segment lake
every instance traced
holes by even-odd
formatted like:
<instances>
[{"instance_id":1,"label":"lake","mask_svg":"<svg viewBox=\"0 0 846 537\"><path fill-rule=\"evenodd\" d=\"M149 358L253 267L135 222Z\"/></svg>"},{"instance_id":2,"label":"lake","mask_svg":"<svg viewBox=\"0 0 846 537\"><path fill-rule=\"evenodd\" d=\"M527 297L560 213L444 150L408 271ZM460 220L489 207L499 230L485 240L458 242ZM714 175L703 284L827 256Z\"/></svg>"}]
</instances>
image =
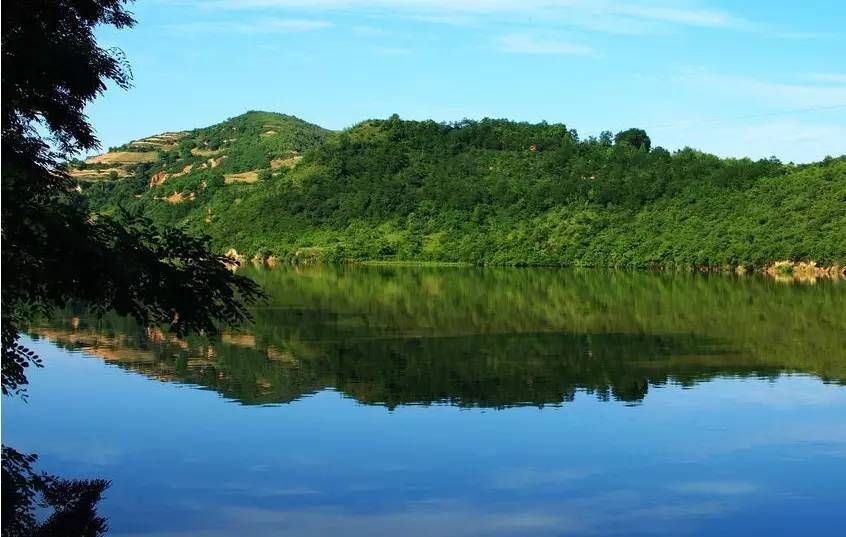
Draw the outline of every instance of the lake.
<instances>
[{"instance_id":1,"label":"lake","mask_svg":"<svg viewBox=\"0 0 846 537\"><path fill-rule=\"evenodd\" d=\"M3 443L40 455L39 468L63 476L112 480L99 509L108 519L112 535L129 536L283 536L832 535L846 535L846 286L843 282L787 283L757 277L573 270L351 266L247 271L264 286L269 300L254 309L254 322L243 330L224 332L216 342L200 337L179 340L118 317L92 318L71 307L53 321L31 327L29 341L45 360L46 368L32 372L28 403L7 397L3 406Z\"/></svg>"}]
</instances>

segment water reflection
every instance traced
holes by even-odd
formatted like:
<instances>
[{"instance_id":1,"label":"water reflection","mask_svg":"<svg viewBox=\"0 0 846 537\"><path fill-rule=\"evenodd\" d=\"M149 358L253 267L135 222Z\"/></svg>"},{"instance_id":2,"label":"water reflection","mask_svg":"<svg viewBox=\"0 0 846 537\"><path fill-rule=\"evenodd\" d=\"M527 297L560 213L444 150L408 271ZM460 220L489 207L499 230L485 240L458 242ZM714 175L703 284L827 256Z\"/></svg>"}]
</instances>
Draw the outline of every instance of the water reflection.
<instances>
[{"instance_id":1,"label":"water reflection","mask_svg":"<svg viewBox=\"0 0 846 537\"><path fill-rule=\"evenodd\" d=\"M674 383L690 386L720 376L776 377L783 372L804 372L832 382L846 383L846 286L827 281L815 286L784 285L764 279L589 271L439 268L329 267L304 270L250 271L270 296L269 303L255 310L255 322L241 332L225 333L217 342L200 338L178 340L117 317L88 318L82 308L70 308L54 321L30 328L32 333L157 379L200 385L246 404L285 403L330 387L362 402L389 406L438 403L496 408L567 403L581 390L602 399L639 403L653 387Z\"/></svg>"},{"instance_id":2,"label":"water reflection","mask_svg":"<svg viewBox=\"0 0 846 537\"><path fill-rule=\"evenodd\" d=\"M210 342L202 338L179 340L116 317L93 319L73 307L52 322L32 327L32 333L97 359L83 359L46 341L30 342L48 364L33 376L31 404L12 401L3 407L4 435L23 449L41 453L46 470L71 477L100 476L113 482L101 505L114 535L366 536L391 535L506 536L615 535L843 535L842 505L846 502L846 389L846 285L823 281L813 285L786 285L758 278L584 271L343 267L255 272L271 301L256 310L254 324Z\"/></svg>"}]
</instances>

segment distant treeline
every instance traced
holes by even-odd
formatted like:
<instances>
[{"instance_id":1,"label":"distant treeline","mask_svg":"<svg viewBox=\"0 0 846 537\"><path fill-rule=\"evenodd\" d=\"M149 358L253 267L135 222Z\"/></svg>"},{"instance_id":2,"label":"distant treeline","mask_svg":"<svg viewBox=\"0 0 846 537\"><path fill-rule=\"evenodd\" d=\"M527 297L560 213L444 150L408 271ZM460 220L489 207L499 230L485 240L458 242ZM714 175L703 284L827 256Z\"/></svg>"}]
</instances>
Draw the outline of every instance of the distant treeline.
<instances>
[{"instance_id":1,"label":"distant treeline","mask_svg":"<svg viewBox=\"0 0 846 537\"><path fill-rule=\"evenodd\" d=\"M533 124L491 119L444 124L431 121L370 120L334 134L286 115L252 112L210 128L193 131L159 162L138 165L133 178L93 183L84 187L93 211L115 211L119 206L142 212L159 222L182 225L193 231L209 234L220 251L232 248L248 256L305 257L328 261L371 260L454 261L477 264L613 266L628 267L743 266L761 267L778 260L814 260L823 265L846 264L846 157L831 158L809 165L784 164L775 159L724 159L689 148L673 152L652 145L646 132L636 129L584 139L562 124ZM255 171L259 180L251 184L225 184L224 173ZM179 172L192 163L193 170L150 189L150 177L163 170ZM228 155L217 167L198 168L213 150ZM295 165L276 166L271 161L295 154L302 157ZM186 194L178 204L163 201L174 193Z\"/></svg>"}]
</instances>

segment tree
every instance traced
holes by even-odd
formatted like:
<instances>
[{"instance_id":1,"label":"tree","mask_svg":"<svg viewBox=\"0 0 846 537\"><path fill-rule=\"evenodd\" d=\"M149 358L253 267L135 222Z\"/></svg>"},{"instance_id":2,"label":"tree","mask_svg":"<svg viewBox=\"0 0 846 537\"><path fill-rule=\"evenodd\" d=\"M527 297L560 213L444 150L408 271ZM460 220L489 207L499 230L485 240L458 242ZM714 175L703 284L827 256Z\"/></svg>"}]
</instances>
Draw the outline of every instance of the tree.
<instances>
[{"instance_id":1,"label":"tree","mask_svg":"<svg viewBox=\"0 0 846 537\"><path fill-rule=\"evenodd\" d=\"M130 86L131 72L120 50L99 48L92 29L101 24L124 28L135 24L123 0L12 0L3 3L2 34L2 386L3 394L25 394L27 366L41 364L38 357L19 342L19 333L36 314L47 314L74 299L88 303L95 312L113 311L132 316L146 325L161 325L178 334L194 331L214 332L220 323L236 324L248 316L247 305L262 295L255 283L227 269L228 258L210 253L208 239L191 237L179 230L155 226L148 220L123 213L120 220L91 214L60 164L79 153L100 146L84 112L84 106L105 90L108 80L125 89ZM63 513L68 502L91 511L106 484L102 482L35 481L28 469L34 458L3 448L3 507L5 515L17 484L39 492L55 513L47 521L52 529L40 529L41 534L99 535L105 528L98 525L72 526ZM12 525L4 515L4 536Z\"/></svg>"},{"instance_id":2,"label":"tree","mask_svg":"<svg viewBox=\"0 0 846 537\"><path fill-rule=\"evenodd\" d=\"M618 132L614 138L615 144L627 144L638 149L643 148L648 152L651 147L651 141L645 130L636 128L632 128Z\"/></svg>"},{"instance_id":3,"label":"tree","mask_svg":"<svg viewBox=\"0 0 846 537\"><path fill-rule=\"evenodd\" d=\"M236 323L247 317L246 305L260 296L259 288L251 281L226 269L227 258L209 252L207 238L192 238L179 230L156 227L147 220L124 213L120 220L89 214L59 163L78 152L98 148L98 141L84 113L84 106L104 91L107 80L128 89L131 73L120 51L99 48L91 30L100 23L122 28L135 24L121 0L21 0L5 4L2 26L2 119L2 266L2 393L21 393L26 383L25 368L39 360L18 342L19 331L35 313L49 314L50 310L71 300L87 301L98 312L114 310L148 324L161 324L179 334L194 331L214 332L219 322Z\"/></svg>"}]
</instances>

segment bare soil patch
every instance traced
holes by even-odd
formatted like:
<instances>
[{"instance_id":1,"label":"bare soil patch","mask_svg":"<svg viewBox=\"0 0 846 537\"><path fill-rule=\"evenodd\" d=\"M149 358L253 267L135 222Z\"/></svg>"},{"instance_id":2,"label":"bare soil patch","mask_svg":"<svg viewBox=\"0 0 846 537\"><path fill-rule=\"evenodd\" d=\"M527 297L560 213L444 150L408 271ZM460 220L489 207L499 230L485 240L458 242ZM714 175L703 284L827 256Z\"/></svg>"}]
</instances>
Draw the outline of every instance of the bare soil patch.
<instances>
[{"instance_id":1,"label":"bare soil patch","mask_svg":"<svg viewBox=\"0 0 846 537\"><path fill-rule=\"evenodd\" d=\"M292 167L303 158L300 154L295 154L287 158L275 159L270 161L271 170L275 170L284 167Z\"/></svg>"},{"instance_id":2,"label":"bare soil patch","mask_svg":"<svg viewBox=\"0 0 846 537\"><path fill-rule=\"evenodd\" d=\"M225 184L240 183L255 183L258 179L258 172L258 170L251 171L233 174L224 174L224 180Z\"/></svg>"},{"instance_id":3,"label":"bare soil patch","mask_svg":"<svg viewBox=\"0 0 846 537\"><path fill-rule=\"evenodd\" d=\"M89 164L132 164L154 162L158 160L159 156L158 152L141 152L115 151L96 156L85 161Z\"/></svg>"}]
</instances>

